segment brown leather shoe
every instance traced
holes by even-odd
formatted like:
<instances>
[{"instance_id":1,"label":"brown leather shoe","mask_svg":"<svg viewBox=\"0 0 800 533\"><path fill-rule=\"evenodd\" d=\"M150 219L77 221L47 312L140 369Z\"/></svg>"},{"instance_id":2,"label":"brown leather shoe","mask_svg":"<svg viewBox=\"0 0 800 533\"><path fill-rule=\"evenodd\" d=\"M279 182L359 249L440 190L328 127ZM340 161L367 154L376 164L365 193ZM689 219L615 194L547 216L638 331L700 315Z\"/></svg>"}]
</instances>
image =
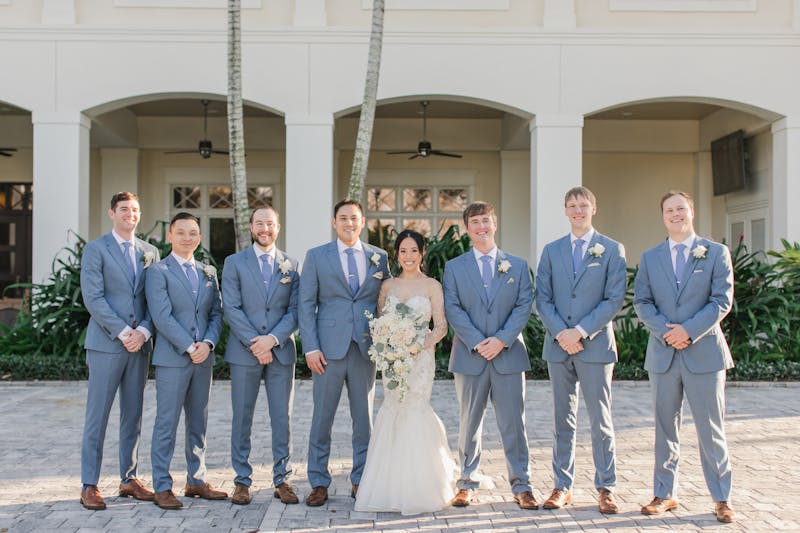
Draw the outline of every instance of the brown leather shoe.
<instances>
[{"instance_id":1,"label":"brown leather shoe","mask_svg":"<svg viewBox=\"0 0 800 533\"><path fill-rule=\"evenodd\" d=\"M208 500L222 500L227 499L228 496L226 492L220 491L213 488L209 483L206 482L200 485L186 485L184 493L185 497L197 497Z\"/></svg>"},{"instance_id":2,"label":"brown leather shoe","mask_svg":"<svg viewBox=\"0 0 800 533\"><path fill-rule=\"evenodd\" d=\"M154 492L147 489L137 478L132 478L126 483L121 483L119 489L119 497L130 497L144 501L154 501Z\"/></svg>"},{"instance_id":3,"label":"brown leather shoe","mask_svg":"<svg viewBox=\"0 0 800 533\"><path fill-rule=\"evenodd\" d=\"M615 514L619 513L619 507L615 500L613 494L610 490L606 489L601 489L599 493L599 509L601 513L606 514Z\"/></svg>"},{"instance_id":4,"label":"brown leather shoe","mask_svg":"<svg viewBox=\"0 0 800 533\"><path fill-rule=\"evenodd\" d=\"M305 501L307 506L315 507L322 506L328 499L328 492L327 487L319 486L321 487L314 487L311 492L307 497Z\"/></svg>"},{"instance_id":5,"label":"brown leather shoe","mask_svg":"<svg viewBox=\"0 0 800 533\"><path fill-rule=\"evenodd\" d=\"M735 521L735 514L726 501L721 501L716 503L715 510L716 517L719 522L726 523L730 523Z\"/></svg>"},{"instance_id":6,"label":"brown leather shoe","mask_svg":"<svg viewBox=\"0 0 800 533\"><path fill-rule=\"evenodd\" d=\"M678 502L671 499L665 499L657 497L654 497L652 501L641 509L642 514L649 515L653 515L660 514L664 512L672 510L678 507Z\"/></svg>"},{"instance_id":7,"label":"brown leather shoe","mask_svg":"<svg viewBox=\"0 0 800 533\"><path fill-rule=\"evenodd\" d=\"M568 490L556 488L552 490L551 494L543 504L543 509L556 509L564 507L571 502L572 498L571 494Z\"/></svg>"},{"instance_id":8,"label":"brown leather shoe","mask_svg":"<svg viewBox=\"0 0 800 533\"><path fill-rule=\"evenodd\" d=\"M281 502L285 504L295 504L299 503L299 499L294 491L292 486L288 483L284 482L276 487L274 491L274 498L280 499Z\"/></svg>"},{"instance_id":9,"label":"brown leather shoe","mask_svg":"<svg viewBox=\"0 0 800 533\"><path fill-rule=\"evenodd\" d=\"M475 491L470 489L460 489L456 495L451 501L451 505L455 507L465 507L470 505L475 499Z\"/></svg>"},{"instance_id":10,"label":"brown leather shoe","mask_svg":"<svg viewBox=\"0 0 800 533\"><path fill-rule=\"evenodd\" d=\"M531 491L526 491L514 496L514 501L518 504L521 509L528 510L537 510L539 506Z\"/></svg>"},{"instance_id":11,"label":"brown leather shoe","mask_svg":"<svg viewBox=\"0 0 800 533\"><path fill-rule=\"evenodd\" d=\"M89 485L86 489L82 490L80 498L81 504L88 510L106 510L106 504L96 485Z\"/></svg>"},{"instance_id":12,"label":"brown leather shoe","mask_svg":"<svg viewBox=\"0 0 800 533\"><path fill-rule=\"evenodd\" d=\"M355 499L356 498L359 487L359 484L353 484L351 490L351 498Z\"/></svg>"},{"instance_id":13,"label":"brown leather shoe","mask_svg":"<svg viewBox=\"0 0 800 533\"><path fill-rule=\"evenodd\" d=\"M236 482L234 491L231 499L233 504L242 505L247 505L251 502L252 498L250 494L250 487L241 483Z\"/></svg>"},{"instance_id":14,"label":"brown leather shoe","mask_svg":"<svg viewBox=\"0 0 800 533\"><path fill-rule=\"evenodd\" d=\"M176 510L182 508L182 503L177 499L172 490L167 490L161 492L155 493L154 498L154 503L161 508L167 510Z\"/></svg>"}]
</instances>

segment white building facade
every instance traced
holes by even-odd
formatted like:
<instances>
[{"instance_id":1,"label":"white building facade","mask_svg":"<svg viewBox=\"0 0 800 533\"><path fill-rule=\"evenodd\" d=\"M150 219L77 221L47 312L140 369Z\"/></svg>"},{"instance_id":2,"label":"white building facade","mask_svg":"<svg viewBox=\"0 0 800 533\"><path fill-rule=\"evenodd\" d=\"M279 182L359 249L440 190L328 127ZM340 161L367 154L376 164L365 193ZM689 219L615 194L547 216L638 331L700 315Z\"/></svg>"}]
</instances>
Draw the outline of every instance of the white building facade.
<instances>
[{"instance_id":1,"label":"white building facade","mask_svg":"<svg viewBox=\"0 0 800 533\"><path fill-rule=\"evenodd\" d=\"M587 185L599 197L595 227L627 245L629 265L637 264L641 252L664 237L657 201L665 190L678 187L695 195L697 230L715 239L746 242L752 249L779 249L781 238L800 242L800 211L792 207L800 196L800 0L387 0L378 107L367 184L368 223L416 227L430 234L459 219L461 206L474 199L490 200L499 210L501 247L534 262L544 245L569 230L563 212L563 193L573 185ZM108 230L107 203L114 191L132 190L142 198L142 231L184 209L200 215L206 245L219 255L230 247L229 169L226 156L167 152L196 149L199 139L211 139L216 150L227 149L225 112L227 1L215 0L0 0L0 147L16 149L0 159L0 264L12 281L28 273L35 282L44 278L57 251L70 242L69 230L91 239ZM242 0L245 122L248 180L254 202L269 200L282 212L281 245L295 257L331 238L331 206L346 193L364 81L371 12L371 0ZM712 190L711 140L742 129L748 141L750 182L744 190L714 197ZM464 157L409 157L386 152L414 150L422 139L421 101L428 101L426 138L436 149ZM202 100L210 100L206 135Z\"/></svg>"}]
</instances>

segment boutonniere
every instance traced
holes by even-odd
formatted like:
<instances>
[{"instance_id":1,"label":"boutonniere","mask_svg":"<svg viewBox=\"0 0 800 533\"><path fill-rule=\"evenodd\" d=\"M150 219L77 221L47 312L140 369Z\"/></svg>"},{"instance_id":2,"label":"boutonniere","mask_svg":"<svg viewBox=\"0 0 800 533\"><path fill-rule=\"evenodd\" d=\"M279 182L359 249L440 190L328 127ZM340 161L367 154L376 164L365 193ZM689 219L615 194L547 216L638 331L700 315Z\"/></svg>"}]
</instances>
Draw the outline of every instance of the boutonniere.
<instances>
[{"instance_id":1,"label":"boutonniere","mask_svg":"<svg viewBox=\"0 0 800 533\"><path fill-rule=\"evenodd\" d=\"M216 276L217 271L215 267L211 265L205 265L203 268L203 272L206 277L211 278L215 278Z\"/></svg>"},{"instance_id":2,"label":"boutonniere","mask_svg":"<svg viewBox=\"0 0 800 533\"><path fill-rule=\"evenodd\" d=\"M503 274L508 272L511 267L511 263L507 260L503 260L498 263L498 272Z\"/></svg>"},{"instance_id":3,"label":"boutonniere","mask_svg":"<svg viewBox=\"0 0 800 533\"><path fill-rule=\"evenodd\" d=\"M383 272L377 272L373 274L372 277L378 280L382 280L383 278Z\"/></svg>"},{"instance_id":4,"label":"boutonniere","mask_svg":"<svg viewBox=\"0 0 800 533\"><path fill-rule=\"evenodd\" d=\"M287 284L291 282L292 280L293 279L289 276L285 276L280 279L280 283L283 284Z\"/></svg>"},{"instance_id":5,"label":"boutonniere","mask_svg":"<svg viewBox=\"0 0 800 533\"><path fill-rule=\"evenodd\" d=\"M377 253L373 253L371 257L370 256L370 261L375 267L379 266L380 262L380 255Z\"/></svg>"},{"instance_id":6,"label":"boutonniere","mask_svg":"<svg viewBox=\"0 0 800 533\"><path fill-rule=\"evenodd\" d=\"M280 262L278 267L279 267L280 272L285 275L292 271L293 267L291 261L288 259L284 259L284 260Z\"/></svg>"},{"instance_id":7,"label":"boutonniere","mask_svg":"<svg viewBox=\"0 0 800 533\"><path fill-rule=\"evenodd\" d=\"M597 258L603 257L602 256L605 251L605 247L602 244L598 243L595 244L595 245L591 247L587 250L590 255Z\"/></svg>"},{"instance_id":8,"label":"boutonniere","mask_svg":"<svg viewBox=\"0 0 800 533\"><path fill-rule=\"evenodd\" d=\"M703 259L706 257L707 253L707 247L706 247L702 245L698 245L692 250L692 254L695 259Z\"/></svg>"},{"instance_id":9,"label":"boutonniere","mask_svg":"<svg viewBox=\"0 0 800 533\"><path fill-rule=\"evenodd\" d=\"M143 264L143 269L147 269L148 267L152 265L155 259L155 254L154 256L153 252L148 251L143 254L142 258Z\"/></svg>"}]
</instances>

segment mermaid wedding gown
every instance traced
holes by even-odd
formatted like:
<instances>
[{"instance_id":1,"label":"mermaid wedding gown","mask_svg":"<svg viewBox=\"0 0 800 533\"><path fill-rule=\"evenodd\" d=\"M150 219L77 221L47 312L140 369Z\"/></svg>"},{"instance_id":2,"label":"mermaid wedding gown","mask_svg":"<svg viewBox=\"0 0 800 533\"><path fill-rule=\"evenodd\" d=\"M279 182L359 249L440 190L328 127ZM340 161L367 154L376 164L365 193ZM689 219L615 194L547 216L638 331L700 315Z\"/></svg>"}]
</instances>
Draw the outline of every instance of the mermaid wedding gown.
<instances>
[{"instance_id":1,"label":"mermaid wedding gown","mask_svg":"<svg viewBox=\"0 0 800 533\"><path fill-rule=\"evenodd\" d=\"M448 445L445 428L430 403L435 370L434 350L430 347L415 356L408 380L409 388L404 400L400 400L397 389L389 390L384 377L384 401L377 415L369 446L365 469L360 483L355 506L356 511L398 512L407 515L437 511L447 506L454 495L457 469ZM441 301L441 288L437 285L438 294L434 296L435 303L427 296L417 294L406 299L397 298L425 317L434 316L434 329L430 334L437 341L443 336L447 328ZM388 299L397 297L390 293Z\"/></svg>"}]
</instances>

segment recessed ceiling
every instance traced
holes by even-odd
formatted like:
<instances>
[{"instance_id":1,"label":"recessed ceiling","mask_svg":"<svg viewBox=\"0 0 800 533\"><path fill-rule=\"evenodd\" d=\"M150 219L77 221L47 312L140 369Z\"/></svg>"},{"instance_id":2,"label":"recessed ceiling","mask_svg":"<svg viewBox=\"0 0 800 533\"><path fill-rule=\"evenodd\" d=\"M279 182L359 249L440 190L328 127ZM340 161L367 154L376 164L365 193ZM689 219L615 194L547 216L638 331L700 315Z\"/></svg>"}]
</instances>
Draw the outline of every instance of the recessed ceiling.
<instances>
[{"instance_id":1,"label":"recessed ceiling","mask_svg":"<svg viewBox=\"0 0 800 533\"><path fill-rule=\"evenodd\" d=\"M627 120L700 120L723 107L710 104L687 102L652 102L625 106L620 106L587 116L586 119Z\"/></svg>"},{"instance_id":2,"label":"recessed ceiling","mask_svg":"<svg viewBox=\"0 0 800 533\"><path fill-rule=\"evenodd\" d=\"M502 118L505 113L500 110L480 105L460 102L429 100L427 111L427 118L460 118L491 119ZM375 118L416 118L422 115L422 107L419 101L410 101L379 105L376 107ZM344 116L343 118L358 118L361 110L357 110Z\"/></svg>"},{"instance_id":3,"label":"recessed ceiling","mask_svg":"<svg viewBox=\"0 0 800 533\"><path fill-rule=\"evenodd\" d=\"M161 117L201 117L203 113L203 106L200 99L167 99L131 105L127 107L137 116ZM209 100L208 113L210 117L227 116L227 102L223 100ZM246 117L261 117L278 118L276 114L244 104L242 114Z\"/></svg>"}]
</instances>

